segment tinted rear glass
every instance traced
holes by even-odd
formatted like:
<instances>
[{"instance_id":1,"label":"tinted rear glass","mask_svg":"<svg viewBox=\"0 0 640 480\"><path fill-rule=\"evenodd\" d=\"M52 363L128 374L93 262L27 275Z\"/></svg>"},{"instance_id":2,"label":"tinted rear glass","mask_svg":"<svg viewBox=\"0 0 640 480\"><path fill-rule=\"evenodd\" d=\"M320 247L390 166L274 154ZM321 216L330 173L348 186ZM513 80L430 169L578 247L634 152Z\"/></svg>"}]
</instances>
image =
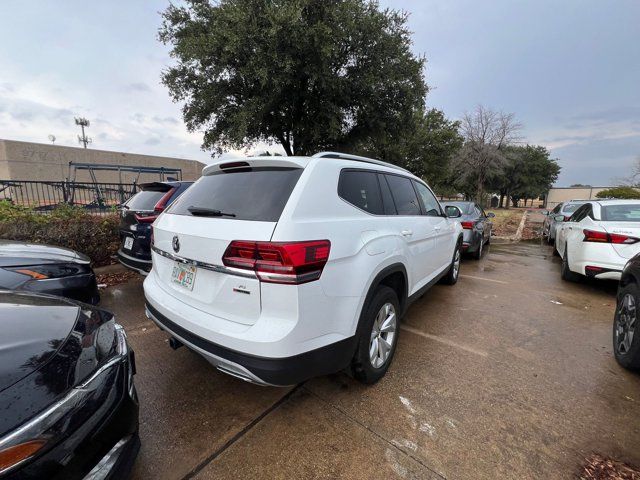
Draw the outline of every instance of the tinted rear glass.
<instances>
[{"instance_id":1,"label":"tinted rear glass","mask_svg":"<svg viewBox=\"0 0 640 480\"><path fill-rule=\"evenodd\" d=\"M213 217L217 218L232 218L240 220L266 221L273 222L278 220L287 201L303 170L298 168L275 168L269 167L231 172L221 172L202 177L179 197L169 210L169 213L181 215L191 215L188 210L190 206L218 210L227 214L232 214L236 217Z\"/></svg>"},{"instance_id":2,"label":"tinted rear glass","mask_svg":"<svg viewBox=\"0 0 640 480\"><path fill-rule=\"evenodd\" d=\"M640 222L640 204L620 204L618 205L610 205L602 207L602 221Z\"/></svg>"},{"instance_id":3,"label":"tinted rear glass","mask_svg":"<svg viewBox=\"0 0 640 480\"><path fill-rule=\"evenodd\" d=\"M340 175L338 190L339 196L351 204L361 209L373 214L383 214L384 211L376 172L352 171L342 171Z\"/></svg>"},{"instance_id":4,"label":"tinted rear glass","mask_svg":"<svg viewBox=\"0 0 640 480\"><path fill-rule=\"evenodd\" d=\"M160 199L166 192L154 191L141 191L136 194L128 200L125 204L130 210L141 211L149 211L153 210L155 206Z\"/></svg>"},{"instance_id":5,"label":"tinted rear glass","mask_svg":"<svg viewBox=\"0 0 640 480\"><path fill-rule=\"evenodd\" d=\"M421 212L418 200L410 179L394 175L385 175L386 177L393 196L398 215L421 215Z\"/></svg>"}]
</instances>

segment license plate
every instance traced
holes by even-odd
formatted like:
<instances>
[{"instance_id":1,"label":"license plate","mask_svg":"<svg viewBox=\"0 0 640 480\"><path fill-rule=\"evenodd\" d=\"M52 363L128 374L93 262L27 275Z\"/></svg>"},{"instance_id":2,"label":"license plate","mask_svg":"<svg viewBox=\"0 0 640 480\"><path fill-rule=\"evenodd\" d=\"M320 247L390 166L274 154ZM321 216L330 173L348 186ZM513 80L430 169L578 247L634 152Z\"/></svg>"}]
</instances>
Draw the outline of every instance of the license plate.
<instances>
[{"instance_id":1,"label":"license plate","mask_svg":"<svg viewBox=\"0 0 640 480\"><path fill-rule=\"evenodd\" d=\"M175 261L171 276L171 281L189 290L193 290L195 279L196 272L197 268L195 266L185 265Z\"/></svg>"},{"instance_id":2,"label":"license plate","mask_svg":"<svg viewBox=\"0 0 640 480\"><path fill-rule=\"evenodd\" d=\"M133 237L126 237L124 241L124 248L130 250L131 250L133 246L133 241L134 241Z\"/></svg>"}]
</instances>

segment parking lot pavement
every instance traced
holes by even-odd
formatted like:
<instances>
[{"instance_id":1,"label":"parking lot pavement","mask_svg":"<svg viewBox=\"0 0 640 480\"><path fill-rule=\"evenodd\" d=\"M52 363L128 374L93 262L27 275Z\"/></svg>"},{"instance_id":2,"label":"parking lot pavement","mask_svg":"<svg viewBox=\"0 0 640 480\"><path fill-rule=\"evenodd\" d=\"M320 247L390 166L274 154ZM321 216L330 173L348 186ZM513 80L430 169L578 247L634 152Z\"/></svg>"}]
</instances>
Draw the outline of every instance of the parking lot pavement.
<instances>
[{"instance_id":1,"label":"parking lot pavement","mask_svg":"<svg viewBox=\"0 0 640 480\"><path fill-rule=\"evenodd\" d=\"M481 261L465 260L457 286L436 286L411 307L402 327L395 360L386 377L374 386L363 386L342 373L315 379L289 390L254 386L216 372L205 360L185 348L171 351L166 336L144 317L141 283L138 279L103 292L103 307L113 310L127 329L139 368L136 381L141 402L141 451L134 470L134 478L392 478L568 478L575 474L584 458L594 451L639 466L640 460L640 376L620 369L613 358L611 343L612 318L615 305L615 285L603 283L571 284L561 281L558 260L551 256L551 247L524 243L492 246Z\"/></svg>"}]
</instances>

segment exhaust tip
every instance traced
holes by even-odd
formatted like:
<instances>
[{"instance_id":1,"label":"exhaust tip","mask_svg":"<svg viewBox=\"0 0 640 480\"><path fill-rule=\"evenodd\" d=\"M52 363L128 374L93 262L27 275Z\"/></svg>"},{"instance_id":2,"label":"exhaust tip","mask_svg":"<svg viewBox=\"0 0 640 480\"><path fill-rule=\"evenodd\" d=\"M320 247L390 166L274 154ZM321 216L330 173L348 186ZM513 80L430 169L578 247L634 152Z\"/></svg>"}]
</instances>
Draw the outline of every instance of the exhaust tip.
<instances>
[{"instance_id":1,"label":"exhaust tip","mask_svg":"<svg viewBox=\"0 0 640 480\"><path fill-rule=\"evenodd\" d=\"M183 343L173 337L170 337L169 342L170 347L174 350L176 350L183 346Z\"/></svg>"}]
</instances>

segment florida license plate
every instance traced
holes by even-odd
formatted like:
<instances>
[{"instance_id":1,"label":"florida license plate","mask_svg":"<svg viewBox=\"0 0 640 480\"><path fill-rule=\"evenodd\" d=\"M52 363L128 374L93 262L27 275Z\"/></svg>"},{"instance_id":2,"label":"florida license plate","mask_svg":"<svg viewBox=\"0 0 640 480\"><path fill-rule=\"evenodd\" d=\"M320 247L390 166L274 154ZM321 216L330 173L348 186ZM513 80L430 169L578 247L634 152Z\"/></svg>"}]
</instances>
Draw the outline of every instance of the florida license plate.
<instances>
[{"instance_id":1,"label":"florida license plate","mask_svg":"<svg viewBox=\"0 0 640 480\"><path fill-rule=\"evenodd\" d=\"M134 241L133 237L126 237L124 241L124 248L130 250L131 250L133 246L133 241Z\"/></svg>"},{"instance_id":2,"label":"florida license plate","mask_svg":"<svg viewBox=\"0 0 640 480\"><path fill-rule=\"evenodd\" d=\"M193 290L197 268L191 265L186 265L175 261L173 268L171 276L171 281L188 290Z\"/></svg>"}]
</instances>

